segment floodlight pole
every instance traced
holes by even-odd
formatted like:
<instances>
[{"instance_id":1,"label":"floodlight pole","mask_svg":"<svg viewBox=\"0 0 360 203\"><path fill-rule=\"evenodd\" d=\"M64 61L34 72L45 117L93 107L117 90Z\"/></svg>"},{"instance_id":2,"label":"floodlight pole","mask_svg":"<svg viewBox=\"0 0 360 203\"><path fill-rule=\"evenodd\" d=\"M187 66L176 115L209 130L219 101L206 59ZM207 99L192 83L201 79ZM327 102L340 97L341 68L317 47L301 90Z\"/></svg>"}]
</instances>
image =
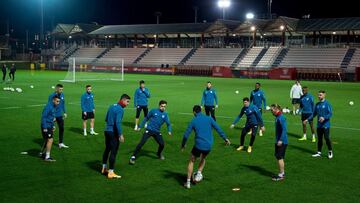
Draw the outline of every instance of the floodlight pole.
<instances>
[{"instance_id":1,"label":"floodlight pole","mask_svg":"<svg viewBox=\"0 0 360 203\"><path fill-rule=\"evenodd\" d=\"M40 32L40 40L41 46L42 48L42 44L44 39L44 11L43 4L43 0L40 0L41 17Z\"/></svg>"}]
</instances>

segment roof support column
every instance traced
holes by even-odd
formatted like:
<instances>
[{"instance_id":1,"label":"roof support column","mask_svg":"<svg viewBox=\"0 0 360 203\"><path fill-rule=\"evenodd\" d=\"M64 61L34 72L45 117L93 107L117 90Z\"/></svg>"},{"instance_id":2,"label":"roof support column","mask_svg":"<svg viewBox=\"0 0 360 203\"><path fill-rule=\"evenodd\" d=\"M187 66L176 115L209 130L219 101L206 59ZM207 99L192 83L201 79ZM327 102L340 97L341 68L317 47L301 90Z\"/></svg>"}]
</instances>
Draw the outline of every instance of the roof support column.
<instances>
[{"instance_id":1,"label":"roof support column","mask_svg":"<svg viewBox=\"0 0 360 203\"><path fill-rule=\"evenodd\" d=\"M257 46L256 45L256 29L254 29L253 34L253 47Z\"/></svg>"},{"instance_id":2,"label":"roof support column","mask_svg":"<svg viewBox=\"0 0 360 203\"><path fill-rule=\"evenodd\" d=\"M282 32L281 42L281 46L285 46L286 39L285 30L285 28Z\"/></svg>"},{"instance_id":3,"label":"roof support column","mask_svg":"<svg viewBox=\"0 0 360 203\"><path fill-rule=\"evenodd\" d=\"M203 48L204 46L204 33L201 33L200 45L202 45L199 47Z\"/></svg>"},{"instance_id":4,"label":"roof support column","mask_svg":"<svg viewBox=\"0 0 360 203\"><path fill-rule=\"evenodd\" d=\"M230 37L229 36L229 31L227 31L226 34L224 41L225 41L225 48L229 46Z\"/></svg>"},{"instance_id":5,"label":"roof support column","mask_svg":"<svg viewBox=\"0 0 360 203\"><path fill-rule=\"evenodd\" d=\"M350 43L350 30L348 30L347 33L347 45L351 44Z\"/></svg>"},{"instance_id":6,"label":"roof support column","mask_svg":"<svg viewBox=\"0 0 360 203\"><path fill-rule=\"evenodd\" d=\"M316 41L317 35L316 37L316 33L314 30L313 35L312 45L315 46L316 45Z\"/></svg>"},{"instance_id":7,"label":"roof support column","mask_svg":"<svg viewBox=\"0 0 360 203\"><path fill-rule=\"evenodd\" d=\"M138 43L138 36L136 33L134 36L134 41L133 48L137 48L138 46L137 41Z\"/></svg>"},{"instance_id":8,"label":"roof support column","mask_svg":"<svg viewBox=\"0 0 360 203\"><path fill-rule=\"evenodd\" d=\"M179 32L177 35L177 48L180 48L181 39L181 35Z\"/></svg>"}]
</instances>

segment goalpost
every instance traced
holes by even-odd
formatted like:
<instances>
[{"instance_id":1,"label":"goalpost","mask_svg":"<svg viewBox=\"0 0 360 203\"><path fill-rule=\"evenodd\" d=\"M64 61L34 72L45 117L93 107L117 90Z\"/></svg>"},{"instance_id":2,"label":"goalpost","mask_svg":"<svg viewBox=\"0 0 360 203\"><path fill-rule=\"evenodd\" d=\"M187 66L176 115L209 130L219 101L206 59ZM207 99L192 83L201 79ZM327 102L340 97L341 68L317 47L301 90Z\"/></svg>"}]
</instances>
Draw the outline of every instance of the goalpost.
<instances>
[{"instance_id":1,"label":"goalpost","mask_svg":"<svg viewBox=\"0 0 360 203\"><path fill-rule=\"evenodd\" d=\"M103 80L124 81L124 60L117 58L84 58L72 57L67 60L68 64L68 71L64 79L59 81L66 82L72 82L74 83L80 81L88 81Z\"/></svg>"}]
</instances>

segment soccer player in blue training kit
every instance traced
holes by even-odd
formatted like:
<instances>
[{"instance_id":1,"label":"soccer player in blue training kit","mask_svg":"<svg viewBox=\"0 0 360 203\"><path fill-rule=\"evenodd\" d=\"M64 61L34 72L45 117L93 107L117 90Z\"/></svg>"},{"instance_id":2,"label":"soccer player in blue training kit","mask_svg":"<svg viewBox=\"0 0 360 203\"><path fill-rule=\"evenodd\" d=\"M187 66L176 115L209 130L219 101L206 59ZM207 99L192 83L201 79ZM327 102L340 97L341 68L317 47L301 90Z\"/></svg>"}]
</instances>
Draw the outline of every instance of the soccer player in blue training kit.
<instances>
[{"instance_id":1,"label":"soccer player in blue training kit","mask_svg":"<svg viewBox=\"0 0 360 203\"><path fill-rule=\"evenodd\" d=\"M134 105L136 109L136 114L135 125L134 130L137 130L139 122L139 119L140 115L142 109L144 113L144 119L148 114L148 98L150 98L150 93L148 89L148 88L145 87L145 81L143 80L139 81L140 87L135 90L134 97Z\"/></svg>"},{"instance_id":2,"label":"soccer player in blue training kit","mask_svg":"<svg viewBox=\"0 0 360 203\"><path fill-rule=\"evenodd\" d=\"M206 88L203 92L201 103L202 106L204 106L206 115L209 116L211 113L211 117L216 121L215 114L215 108L218 108L218 100L216 92L216 90L212 88L212 84L209 80L207 83L207 87ZM216 105L215 107L214 105L214 101Z\"/></svg>"},{"instance_id":3,"label":"soccer player in blue training kit","mask_svg":"<svg viewBox=\"0 0 360 203\"><path fill-rule=\"evenodd\" d=\"M315 131L313 123L313 119L309 119L309 118L312 114L314 111L314 100L313 96L309 93L308 92L308 87L304 86L302 89L303 94L300 99L300 107L301 117L303 129L303 137L298 140L302 141L306 141L307 140L307 136L306 133L307 129L306 127L307 121L310 125L312 134L312 142L316 142Z\"/></svg>"},{"instance_id":4,"label":"soccer player in blue training kit","mask_svg":"<svg viewBox=\"0 0 360 203\"><path fill-rule=\"evenodd\" d=\"M39 156L44 158L45 161L47 161L51 162L56 161L50 157L51 148L53 143L53 133L55 129L54 120L55 122L55 111L60 102L60 98L56 95L54 95L51 101L51 103L49 102L44 108L42 113L41 122L41 130L44 141L41 151L39 154Z\"/></svg>"},{"instance_id":5,"label":"soccer player in blue training kit","mask_svg":"<svg viewBox=\"0 0 360 203\"><path fill-rule=\"evenodd\" d=\"M265 93L261 90L260 89L261 85L260 83L256 83L255 85L255 89L250 93L250 103L254 105L259 109L260 113L262 113L262 104L265 110L266 108L266 102ZM261 129L259 131L259 135L262 136L263 136L263 133ZM248 133L251 134L251 131Z\"/></svg>"},{"instance_id":6,"label":"soccer player in blue training kit","mask_svg":"<svg viewBox=\"0 0 360 203\"><path fill-rule=\"evenodd\" d=\"M212 132L213 127L218 133L225 141L226 145L230 145L230 141L222 130L212 117L206 116L201 113L201 106L195 105L193 108L193 113L195 117L191 121L186 130L183 137L181 149L184 151L186 142L193 129L195 133L195 145L192 149L190 159L188 165L187 176L187 180L184 186L190 190L191 184L191 178L193 171L194 164L196 160L196 158L200 157L200 162L198 167L198 171L194 177L192 181L197 182L201 181L203 177L202 172L204 168L205 164L205 159L210 152L214 140Z\"/></svg>"},{"instance_id":7,"label":"soccer player in blue training kit","mask_svg":"<svg viewBox=\"0 0 360 203\"><path fill-rule=\"evenodd\" d=\"M264 128L262 117L261 119L261 114L258 108L254 105L249 103L249 98L245 97L244 99L243 97L243 107L241 110L240 114L239 114L231 125L230 128L234 128L236 123L241 119L241 117L245 114L247 118L245 126L242 130L240 140L240 146L236 150L240 151L244 149L244 143L246 134L251 131L251 137L249 147L247 148L247 152L250 153L252 152L252 148L254 143L259 124L260 126L262 131L265 131L265 126Z\"/></svg>"},{"instance_id":8,"label":"soccer player in blue training kit","mask_svg":"<svg viewBox=\"0 0 360 203\"><path fill-rule=\"evenodd\" d=\"M278 162L279 170L279 174L272 177L273 182L274 181L279 181L284 179L285 177L285 161L284 163L286 149L288 144L287 129L287 124L285 116L282 113L282 111L280 106L276 104L272 104L271 107L272 114L275 116L275 156Z\"/></svg>"},{"instance_id":9,"label":"soccer player in blue training kit","mask_svg":"<svg viewBox=\"0 0 360 203\"><path fill-rule=\"evenodd\" d=\"M69 148L68 146L63 143L64 135L64 118L68 117L67 116L65 106L65 102L63 90L63 85L61 84L57 84L55 88L55 92L50 95L48 99L48 103L50 103L52 102L52 98L56 95L60 98L60 102L58 106L56 108L55 115L56 121L58 125L59 131L59 145L58 143L59 148Z\"/></svg>"},{"instance_id":10,"label":"soccer player in blue training kit","mask_svg":"<svg viewBox=\"0 0 360 203\"><path fill-rule=\"evenodd\" d=\"M162 153L162 152L164 148L164 141L162 136L160 132L161 128L161 126L165 123L167 124L168 132L168 133L171 137L172 133L172 130L171 125L168 114L165 112L167 104L167 102L163 100L162 99L159 103L159 108L157 109L152 109L149 113L144 119L140 125L138 129L139 130L144 127L145 123L148 122L148 124L141 140L137 146L129 161L130 164L135 164L135 160L137 155L141 149L142 147L150 137L154 137L154 138L159 145L157 153L157 155L159 159L164 160L165 158Z\"/></svg>"},{"instance_id":11,"label":"soccer player in blue training kit","mask_svg":"<svg viewBox=\"0 0 360 203\"><path fill-rule=\"evenodd\" d=\"M87 120L90 119L90 134L93 135L97 135L99 134L94 131L95 111L94 100L94 96L92 92L92 88L91 85L86 85L86 91L81 97L81 107L82 111L83 127L83 135L86 136L87 136L87 131L86 127L87 123Z\"/></svg>"},{"instance_id":12,"label":"soccer player in blue training kit","mask_svg":"<svg viewBox=\"0 0 360 203\"><path fill-rule=\"evenodd\" d=\"M315 106L315 108L313 114L306 120L303 122L307 122L314 117L318 117L317 127L318 145L317 143L318 152L311 156L316 157L321 157L321 153L323 142L323 138L324 136L329 151L328 152L328 158L331 159L333 158L333 154L331 142L330 137L330 119L332 116L332 107L329 102L325 100L326 94L324 90L320 90L318 94L318 97L319 101Z\"/></svg>"},{"instance_id":13,"label":"soccer player in blue training kit","mask_svg":"<svg viewBox=\"0 0 360 203\"><path fill-rule=\"evenodd\" d=\"M116 157L119 146L119 142L124 143L124 136L122 131L121 124L123 118L124 112L124 108L130 103L130 98L127 94L123 94L118 102L118 103L111 105L108 109L105 120L106 124L106 128L104 133L105 137L105 143L106 147L103 154L102 164L102 168L101 173L105 175L110 179L120 178L122 177L114 173L114 169ZM109 159L109 171L107 168L107 163Z\"/></svg>"}]
</instances>

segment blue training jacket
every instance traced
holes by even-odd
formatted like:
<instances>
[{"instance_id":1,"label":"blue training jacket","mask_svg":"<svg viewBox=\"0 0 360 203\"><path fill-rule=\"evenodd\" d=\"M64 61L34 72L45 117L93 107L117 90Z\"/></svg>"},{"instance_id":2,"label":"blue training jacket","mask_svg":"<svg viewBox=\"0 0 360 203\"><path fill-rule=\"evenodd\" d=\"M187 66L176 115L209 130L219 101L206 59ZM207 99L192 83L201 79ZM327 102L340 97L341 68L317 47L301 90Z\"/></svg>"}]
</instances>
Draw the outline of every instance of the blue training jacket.
<instances>
[{"instance_id":1,"label":"blue training jacket","mask_svg":"<svg viewBox=\"0 0 360 203\"><path fill-rule=\"evenodd\" d=\"M134 105L135 107L140 106L147 106L148 104L148 98L150 98L150 93L149 91L145 86L144 91L139 87L140 88L137 88L134 94Z\"/></svg>"},{"instance_id":2,"label":"blue training jacket","mask_svg":"<svg viewBox=\"0 0 360 203\"><path fill-rule=\"evenodd\" d=\"M203 92L201 103L202 106L206 105L207 106L214 106L214 102L215 102L217 106L218 104L218 100L216 92L217 91L213 89L214 88L208 89L206 88Z\"/></svg>"},{"instance_id":3,"label":"blue training jacket","mask_svg":"<svg viewBox=\"0 0 360 203\"><path fill-rule=\"evenodd\" d=\"M48 103L44 108L42 112L41 121L41 127L42 129L46 129L53 128L54 126L55 110L56 108L53 103Z\"/></svg>"},{"instance_id":4,"label":"blue training jacket","mask_svg":"<svg viewBox=\"0 0 360 203\"><path fill-rule=\"evenodd\" d=\"M263 122L261 114L259 110L255 105L251 104L250 103L249 107L244 107L242 108L240 113L236 118L233 123L235 125L241 118L244 114L245 114L247 118L246 123L246 125L260 125L261 127L263 126Z\"/></svg>"},{"instance_id":5,"label":"blue training jacket","mask_svg":"<svg viewBox=\"0 0 360 203\"><path fill-rule=\"evenodd\" d=\"M105 120L106 124L106 126L105 131L114 132L115 135L122 135L122 131L121 124L123 118L124 110L122 106L118 104L112 104L108 109Z\"/></svg>"},{"instance_id":6,"label":"blue training jacket","mask_svg":"<svg viewBox=\"0 0 360 203\"><path fill-rule=\"evenodd\" d=\"M315 105L315 108L313 114L307 119L309 120L313 118L314 117L318 116L318 119L317 128L330 128L330 119L332 116L332 108L330 104L327 100L323 100L325 101L319 102ZM318 121L320 117L323 117L325 119L322 123Z\"/></svg>"},{"instance_id":7,"label":"blue training jacket","mask_svg":"<svg viewBox=\"0 0 360 203\"><path fill-rule=\"evenodd\" d=\"M62 117L64 112L65 113L66 113L65 104L64 93L58 94L55 92L51 94L50 95L48 98L48 103L52 104L53 97L56 95L60 98L60 102L56 108L55 111L55 117Z\"/></svg>"},{"instance_id":8,"label":"blue training jacket","mask_svg":"<svg viewBox=\"0 0 360 203\"><path fill-rule=\"evenodd\" d=\"M260 109L262 108L262 103L264 107L265 110L266 108L266 102L265 93L261 90L253 90L250 95L250 103L254 104L256 106Z\"/></svg>"},{"instance_id":9,"label":"blue training jacket","mask_svg":"<svg viewBox=\"0 0 360 203\"><path fill-rule=\"evenodd\" d=\"M94 95L91 93L85 92L81 97L81 106L82 112L93 112L94 108L95 110L94 101Z\"/></svg>"},{"instance_id":10,"label":"blue training jacket","mask_svg":"<svg viewBox=\"0 0 360 203\"><path fill-rule=\"evenodd\" d=\"M161 126L165 123L164 122L167 124L168 132L172 132L172 129L168 114L165 112L160 111L160 109L152 109L148 114L143 120L140 125L139 128L143 128L143 127L147 121L148 122L147 127L147 129L155 132L160 133Z\"/></svg>"},{"instance_id":11,"label":"blue training jacket","mask_svg":"<svg viewBox=\"0 0 360 203\"><path fill-rule=\"evenodd\" d=\"M188 138L192 131L193 129L195 132L195 147L200 150L208 151L211 150L212 145L214 140L212 132L213 127L224 140L227 139L227 138L224 132L219 126L213 119L212 117L206 116L200 112L196 114L196 115L188 126L184 134L182 142L182 146L184 147Z\"/></svg>"},{"instance_id":12,"label":"blue training jacket","mask_svg":"<svg viewBox=\"0 0 360 203\"><path fill-rule=\"evenodd\" d=\"M314 110L314 99L312 95L308 93L303 95L302 95L300 99L300 109L301 113L306 114L312 114Z\"/></svg>"},{"instance_id":13,"label":"blue training jacket","mask_svg":"<svg viewBox=\"0 0 360 203\"><path fill-rule=\"evenodd\" d=\"M284 144L288 144L287 129L287 124L285 116L281 113L280 114L276 116L275 121L275 144L279 141L281 140L283 143Z\"/></svg>"}]
</instances>

